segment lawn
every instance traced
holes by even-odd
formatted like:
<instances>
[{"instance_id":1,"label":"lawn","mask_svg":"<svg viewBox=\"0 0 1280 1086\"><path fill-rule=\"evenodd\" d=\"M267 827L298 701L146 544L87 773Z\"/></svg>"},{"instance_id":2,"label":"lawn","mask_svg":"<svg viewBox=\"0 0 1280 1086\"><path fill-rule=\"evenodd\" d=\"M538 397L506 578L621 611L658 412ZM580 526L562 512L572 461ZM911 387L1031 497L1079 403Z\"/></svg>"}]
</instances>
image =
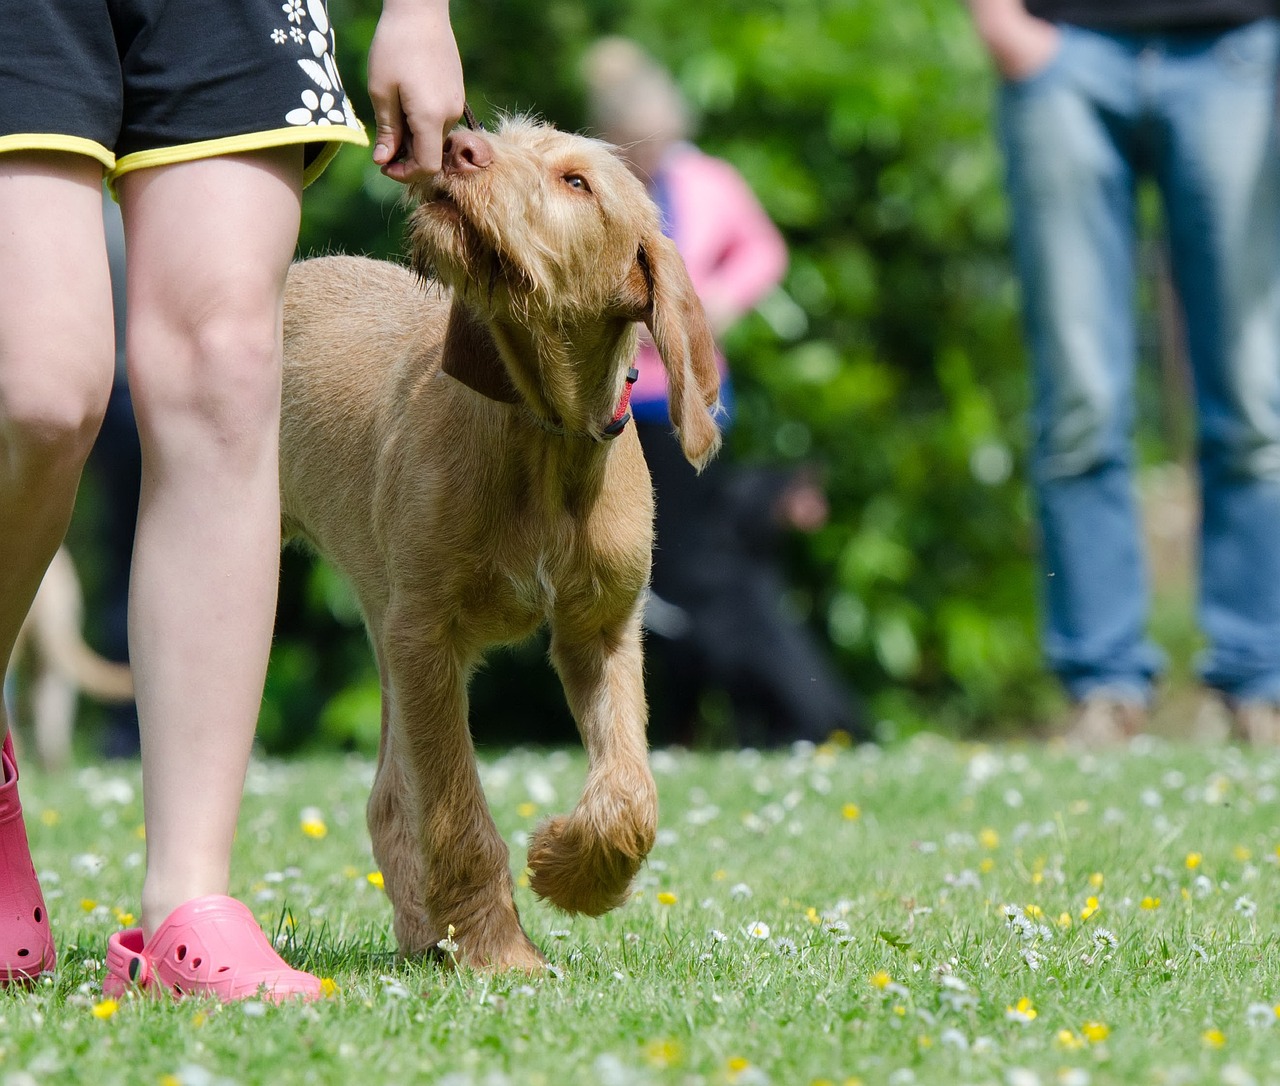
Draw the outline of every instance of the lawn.
<instances>
[{"instance_id":1,"label":"lawn","mask_svg":"<svg viewBox=\"0 0 1280 1086\"><path fill-rule=\"evenodd\" d=\"M592 1084L976 1084L1066 1086L1111 1083L1264 1083L1280 1081L1280 855L1280 755L1142 739L1124 753L1080 757L1050 746L971 746L923 738L887 748L808 747L782 754L657 752L653 760L663 802L661 835L629 904L602 920L567 918L519 890L524 923L553 963L552 975L489 977L397 960L362 818L371 764L329 756L253 765L242 817L233 886L296 962L332 980L330 998L313 1006L109 1003L99 993L105 940L136 908L143 848L137 767L125 763L24 780L24 800L60 948L57 982L0 996L0 1085L289 1083ZM483 781L519 872L526 835L542 816L571 806L585 769L578 752L513 751L484 758Z\"/></svg>"}]
</instances>

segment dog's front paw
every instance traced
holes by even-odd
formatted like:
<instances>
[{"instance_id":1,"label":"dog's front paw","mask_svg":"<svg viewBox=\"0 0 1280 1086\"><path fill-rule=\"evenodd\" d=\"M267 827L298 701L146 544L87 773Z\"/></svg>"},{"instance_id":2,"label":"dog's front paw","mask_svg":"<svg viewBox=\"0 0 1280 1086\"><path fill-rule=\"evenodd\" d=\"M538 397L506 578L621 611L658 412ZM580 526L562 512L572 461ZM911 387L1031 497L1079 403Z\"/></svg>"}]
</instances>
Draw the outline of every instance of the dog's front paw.
<instances>
[{"instance_id":1,"label":"dog's front paw","mask_svg":"<svg viewBox=\"0 0 1280 1086\"><path fill-rule=\"evenodd\" d=\"M598 916L622 904L628 896L630 885L651 843L651 834L647 840L633 832L625 835L623 840L614 840L587 829L578 820L560 816L544 821L535 832L528 851L531 888L539 895L566 912Z\"/></svg>"},{"instance_id":2,"label":"dog's front paw","mask_svg":"<svg viewBox=\"0 0 1280 1086\"><path fill-rule=\"evenodd\" d=\"M460 930L451 927L447 936L437 942L434 957L446 964L453 964L486 972L514 970L529 973L543 973L548 962L539 949L528 937L520 926L513 905L497 915L480 916Z\"/></svg>"}]
</instances>

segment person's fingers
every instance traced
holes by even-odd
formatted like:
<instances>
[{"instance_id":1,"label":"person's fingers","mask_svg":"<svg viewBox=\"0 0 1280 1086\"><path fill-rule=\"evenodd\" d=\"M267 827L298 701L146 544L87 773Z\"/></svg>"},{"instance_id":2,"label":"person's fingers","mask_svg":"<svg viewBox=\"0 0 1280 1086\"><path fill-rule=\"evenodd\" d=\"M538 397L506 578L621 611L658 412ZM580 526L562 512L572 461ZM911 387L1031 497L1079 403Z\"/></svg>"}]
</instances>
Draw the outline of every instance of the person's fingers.
<instances>
[{"instance_id":1,"label":"person's fingers","mask_svg":"<svg viewBox=\"0 0 1280 1086\"><path fill-rule=\"evenodd\" d=\"M461 116L462 108L449 106L442 119L439 111L428 113L420 119L412 117L406 119L404 136L401 143L401 154L383 165L383 173L397 181L406 183L426 180L438 172L442 166L443 142Z\"/></svg>"},{"instance_id":2,"label":"person's fingers","mask_svg":"<svg viewBox=\"0 0 1280 1086\"><path fill-rule=\"evenodd\" d=\"M374 106L376 128L373 161L380 166L385 167L400 157L404 139L405 121L398 94L394 87L386 93L376 93L371 86L370 91Z\"/></svg>"}]
</instances>

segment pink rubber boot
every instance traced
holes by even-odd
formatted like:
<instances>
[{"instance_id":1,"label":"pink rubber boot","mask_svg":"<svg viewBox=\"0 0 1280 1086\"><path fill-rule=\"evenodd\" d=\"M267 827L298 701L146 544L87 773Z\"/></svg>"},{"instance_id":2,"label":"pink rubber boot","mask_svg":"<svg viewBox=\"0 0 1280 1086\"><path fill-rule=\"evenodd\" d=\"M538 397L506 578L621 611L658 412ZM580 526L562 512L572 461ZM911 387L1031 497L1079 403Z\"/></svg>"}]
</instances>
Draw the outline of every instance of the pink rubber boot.
<instances>
[{"instance_id":1,"label":"pink rubber boot","mask_svg":"<svg viewBox=\"0 0 1280 1086\"><path fill-rule=\"evenodd\" d=\"M31 858L17 788L18 775L11 736L6 732L0 752L0 986L15 982L30 982L43 973L52 973L55 965L55 952L45 904Z\"/></svg>"},{"instance_id":2,"label":"pink rubber boot","mask_svg":"<svg viewBox=\"0 0 1280 1086\"><path fill-rule=\"evenodd\" d=\"M118 999L130 986L152 996L213 996L225 1002L255 997L277 1002L293 998L316 1000L323 993L320 979L290 967L278 956L247 906L231 897L212 895L191 900L175 909L144 944L142 929L131 929L114 934L109 938L104 995Z\"/></svg>"}]
</instances>

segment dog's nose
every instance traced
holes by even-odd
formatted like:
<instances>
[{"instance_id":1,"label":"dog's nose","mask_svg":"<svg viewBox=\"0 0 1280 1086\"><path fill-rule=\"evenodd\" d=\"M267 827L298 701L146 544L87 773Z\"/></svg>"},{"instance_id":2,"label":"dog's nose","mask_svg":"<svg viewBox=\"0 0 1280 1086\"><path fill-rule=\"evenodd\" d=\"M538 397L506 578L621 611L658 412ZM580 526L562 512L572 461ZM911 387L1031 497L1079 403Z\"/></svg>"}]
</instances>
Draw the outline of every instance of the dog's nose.
<instances>
[{"instance_id":1,"label":"dog's nose","mask_svg":"<svg viewBox=\"0 0 1280 1086\"><path fill-rule=\"evenodd\" d=\"M447 136L442 147L443 167L446 172L462 173L485 168L492 162L492 150L487 141L477 133L465 130L456 130Z\"/></svg>"}]
</instances>

